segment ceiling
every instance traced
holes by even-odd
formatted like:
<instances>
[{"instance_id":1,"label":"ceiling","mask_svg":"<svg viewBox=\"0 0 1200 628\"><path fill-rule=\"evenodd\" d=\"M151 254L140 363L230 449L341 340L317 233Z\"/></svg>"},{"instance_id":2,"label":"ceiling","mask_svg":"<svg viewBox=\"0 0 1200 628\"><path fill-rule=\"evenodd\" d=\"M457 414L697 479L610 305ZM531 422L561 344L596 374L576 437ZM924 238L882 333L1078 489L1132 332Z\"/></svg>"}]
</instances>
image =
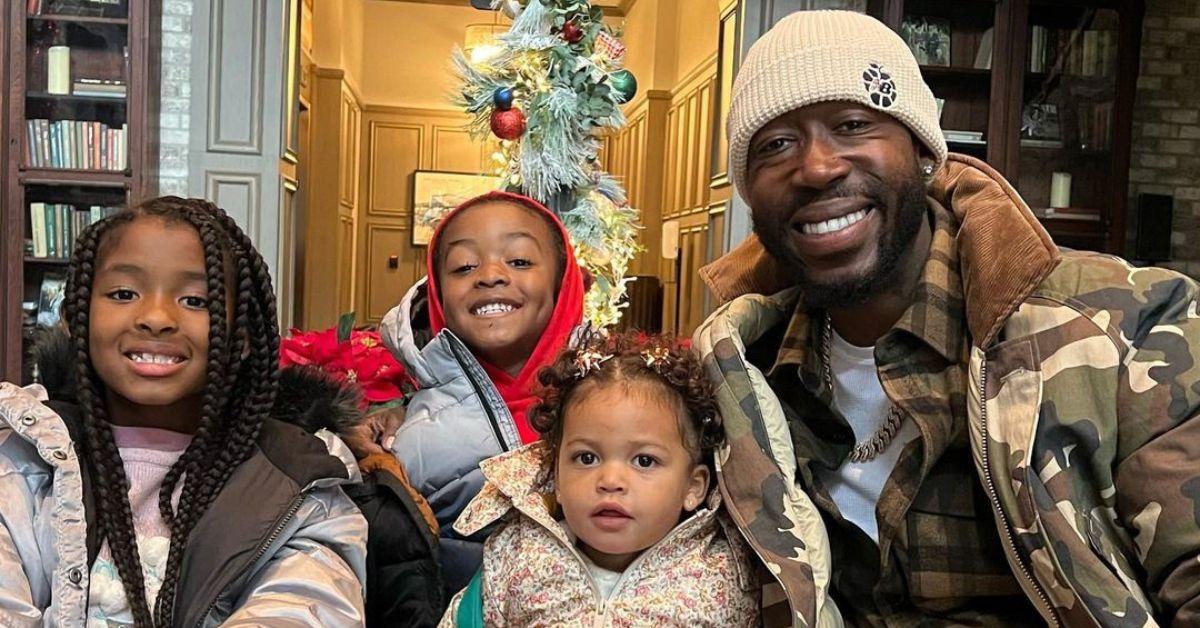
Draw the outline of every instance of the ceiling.
<instances>
[{"instance_id":1,"label":"ceiling","mask_svg":"<svg viewBox=\"0 0 1200 628\"><path fill-rule=\"evenodd\" d=\"M591 0L591 5L601 7L606 15L615 16L625 16L636 0ZM398 1L419 4L433 4L451 6L470 6L470 0L393 0Z\"/></svg>"}]
</instances>

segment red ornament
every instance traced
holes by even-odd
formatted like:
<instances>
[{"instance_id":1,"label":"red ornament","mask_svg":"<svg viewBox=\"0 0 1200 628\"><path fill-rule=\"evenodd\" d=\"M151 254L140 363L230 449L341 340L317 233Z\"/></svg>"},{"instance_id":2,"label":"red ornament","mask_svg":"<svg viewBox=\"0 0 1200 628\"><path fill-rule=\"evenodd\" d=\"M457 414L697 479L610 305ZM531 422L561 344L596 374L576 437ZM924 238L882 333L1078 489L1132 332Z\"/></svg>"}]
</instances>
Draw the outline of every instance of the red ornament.
<instances>
[{"instance_id":1,"label":"red ornament","mask_svg":"<svg viewBox=\"0 0 1200 628\"><path fill-rule=\"evenodd\" d=\"M490 128L497 137L504 140L515 140L521 137L526 129L526 120L522 111L516 107L506 110L497 110L493 112L490 121Z\"/></svg>"},{"instance_id":2,"label":"red ornament","mask_svg":"<svg viewBox=\"0 0 1200 628\"><path fill-rule=\"evenodd\" d=\"M561 31L561 35L563 39L572 44L578 42L583 36L583 31L573 22L569 21L564 24Z\"/></svg>"}]
</instances>

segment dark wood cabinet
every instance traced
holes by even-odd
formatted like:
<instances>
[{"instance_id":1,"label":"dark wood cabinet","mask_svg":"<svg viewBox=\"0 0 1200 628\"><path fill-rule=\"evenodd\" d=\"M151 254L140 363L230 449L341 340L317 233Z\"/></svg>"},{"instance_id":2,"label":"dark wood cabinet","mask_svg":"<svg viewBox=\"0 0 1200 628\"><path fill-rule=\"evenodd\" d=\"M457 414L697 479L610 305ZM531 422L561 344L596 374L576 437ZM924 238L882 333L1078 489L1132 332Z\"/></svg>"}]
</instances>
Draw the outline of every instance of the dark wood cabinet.
<instances>
[{"instance_id":1,"label":"dark wood cabinet","mask_svg":"<svg viewBox=\"0 0 1200 628\"><path fill-rule=\"evenodd\" d=\"M950 150L981 157L1007 177L1060 245L1123 254L1133 107L1137 79L1144 2L1133 0L869 0L868 10L906 38L921 63L923 75L937 98L944 102L940 118Z\"/></svg>"},{"instance_id":2,"label":"dark wood cabinet","mask_svg":"<svg viewBox=\"0 0 1200 628\"><path fill-rule=\"evenodd\" d=\"M55 325L61 304L63 283L74 237L90 222L150 195L157 186L150 173L157 167L156 132L158 77L149 47L158 40L159 2L121 0L115 3L72 3L49 0L9 0L0 13L0 80L7 94L0 109L0 234L0 380L26 382L31 374L22 366L27 345L38 326Z\"/></svg>"}]
</instances>

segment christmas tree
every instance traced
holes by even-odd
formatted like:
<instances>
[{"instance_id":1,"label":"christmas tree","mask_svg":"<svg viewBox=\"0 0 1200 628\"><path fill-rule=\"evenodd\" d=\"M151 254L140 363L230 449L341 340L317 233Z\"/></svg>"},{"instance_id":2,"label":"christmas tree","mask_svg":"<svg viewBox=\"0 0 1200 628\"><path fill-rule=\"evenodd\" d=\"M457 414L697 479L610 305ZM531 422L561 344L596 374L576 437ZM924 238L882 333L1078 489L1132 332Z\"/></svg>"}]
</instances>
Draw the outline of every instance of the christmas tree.
<instances>
[{"instance_id":1,"label":"christmas tree","mask_svg":"<svg viewBox=\"0 0 1200 628\"><path fill-rule=\"evenodd\" d=\"M571 235L577 257L595 280L585 302L585 314L592 323L608 327L618 322L625 295L627 269L637 250L638 211L628 206L621 184L599 168L600 134L622 128L626 124L620 105L631 100L637 88L633 75L620 67L626 49L602 21L602 11L585 0L493 0L492 7L513 19L511 28L500 36L496 53L485 59L470 60L461 49L455 51L454 62L463 84L456 103L471 115L470 132L481 141L494 134L501 142L493 160L506 188L542 201L559 215Z\"/></svg>"}]
</instances>

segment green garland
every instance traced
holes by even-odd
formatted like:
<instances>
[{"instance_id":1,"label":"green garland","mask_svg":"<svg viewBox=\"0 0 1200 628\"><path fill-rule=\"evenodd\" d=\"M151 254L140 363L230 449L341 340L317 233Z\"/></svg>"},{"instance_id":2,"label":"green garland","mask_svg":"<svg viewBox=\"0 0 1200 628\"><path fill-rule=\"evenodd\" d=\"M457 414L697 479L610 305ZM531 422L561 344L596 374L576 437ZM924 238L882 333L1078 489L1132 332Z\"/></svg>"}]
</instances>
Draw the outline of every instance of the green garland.
<instances>
[{"instance_id":1,"label":"green garland","mask_svg":"<svg viewBox=\"0 0 1200 628\"><path fill-rule=\"evenodd\" d=\"M522 112L527 128L518 139L502 141L496 171L508 189L528 195L557 210L570 234L579 261L596 279L585 300L585 315L594 324L607 327L618 323L625 300L628 266L641 247L636 242L640 213L628 205L620 184L600 169L597 155L601 147L600 133L621 129L627 122L619 106L633 95L615 89L613 77L621 72L621 47L602 19L602 11L586 0L521 0L522 8L508 32L500 36L502 52L491 58L473 64L461 49L454 51L454 63L463 86L455 102L472 116L468 127L474 139L485 139L491 134L493 114L497 112L496 92L500 89L512 89L512 108ZM576 41L568 41L563 29L578 29Z\"/></svg>"}]
</instances>

